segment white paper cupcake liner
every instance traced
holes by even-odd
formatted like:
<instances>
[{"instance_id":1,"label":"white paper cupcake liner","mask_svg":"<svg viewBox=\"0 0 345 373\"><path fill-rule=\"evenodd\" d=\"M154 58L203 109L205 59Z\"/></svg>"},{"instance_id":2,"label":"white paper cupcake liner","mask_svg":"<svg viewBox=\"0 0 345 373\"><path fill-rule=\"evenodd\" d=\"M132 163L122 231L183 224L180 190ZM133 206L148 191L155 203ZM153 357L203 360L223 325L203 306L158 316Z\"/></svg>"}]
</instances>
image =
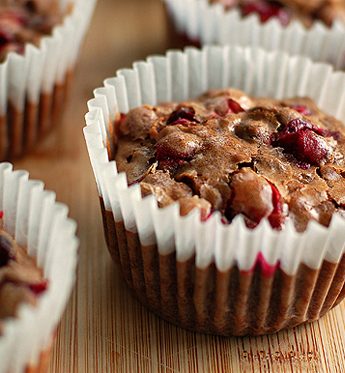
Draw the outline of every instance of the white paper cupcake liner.
<instances>
[{"instance_id":1,"label":"white paper cupcake liner","mask_svg":"<svg viewBox=\"0 0 345 373\"><path fill-rule=\"evenodd\" d=\"M62 9L66 9L66 5L73 4L73 11L65 17L62 24L55 27L52 34L41 39L39 48L31 44L26 44L24 55L10 53L4 62L0 64L0 123L1 127L0 160L12 158L21 155L52 125L50 117L61 111L61 98L53 96L57 88L64 90L68 82L69 75L73 72L81 45L92 15L96 0L60 0Z\"/></svg>"},{"instance_id":2,"label":"white paper cupcake liner","mask_svg":"<svg viewBox=\"0 0 345 373\"><path fill-rule=\"evenodd\" d=\"M43 269L44 276L49 282L48 288L39 299L36 307L22 305L19 310L18 317L5 322L4 333L0 338L0 373L22 373L39 366L42 353L49 349L58 323L69 298L75 280L77 257L78 240L75 235L76 223L67 218L68 209L65 205L55 202L55 193L44 190L43 182L28 179L28 173L24 171L13 171L11 163L0 163L0 210L4 212L4 229L14 237L20 246L27 248L29 255L36 258L38 266Z\"/></svg>"},{"instance_id":3,"label":"white paper cupcake liner","mask_svg":"<svg viewBox=\"0 0 345 373\"><path fill-rule=\"evenodd\" d=\"M138 235L142 249L157 246L159 255L165 257L174 254L178 264L195 258L195 266L199 271L207 270L214 262L216 270L224 274L236 265L240 271L251 271L260 253L269 265L279 264L280 269L289 276L294 276L302 264L315 271L319 270L325 261L335 264L339 263L345 252L345 221L336 214L328 229L312 221L304 233L297 233L290 220L282 231L273 230L267 221L263 221L256 229L251 230L246 227L242 218L238 217L229 225L222 224L219 214L215 214L206 222L201 222L199 214L195 211L185 217L180 217L178 203L160 210L153 195L142 199L139 185L127 186L126 174L117 172L110 145L112 124L118 113L127 113L130 109L143 104L155 104L166 101L181 101L198 96L209 89L231 87L240 89L251 95L276 98L299 96L310 96L323 110L345 121L345 94L343 90L345 74L333 71L330 65L315 63L304 57L291 57L281 52L267 52L263 50L228 46L222 47L213 46L201 49L186 48L184 52L170 51L164 56L151 56L144 62L137 62L132 69L119 70L115 78L105 79L103 88L94 90L95 98L88 102L89 111L86 115L85 137L101 200L104 207L103 216L110 221L107 230L111 232L115 223L118 245L121 246L121 237L126 233L124 245L131 246L131 240ZM114 221L112 226L111 217L107 218L107 213L112 214ZM118 230L123 224L122 233ZM108 236L108 243L113 240Z\"/></svg>"},{"instance_id":4,"label":"white paper cupcake liner","mask_svg":"<svg viewBox=\"0 0 345 373\"><path fill-rule=\"evenodd\" d=\"M282 26L278 20L274 19L262 24L257 15L248 16L243 18L238 10L226 10L222 4L210 4L208 0L163 0L178 32L186 36L193 41L197 41L204 45L211 44L248 46L264 48L269 51L280 50L293 55L300 55L308 57L316 61L330 63L339 69L344 68L345 64L345 24L336 21L330 29L320 21L315 21L312 27L307 30L299 20L293 21L287 26Z\"/></svg>"}]
</instances>

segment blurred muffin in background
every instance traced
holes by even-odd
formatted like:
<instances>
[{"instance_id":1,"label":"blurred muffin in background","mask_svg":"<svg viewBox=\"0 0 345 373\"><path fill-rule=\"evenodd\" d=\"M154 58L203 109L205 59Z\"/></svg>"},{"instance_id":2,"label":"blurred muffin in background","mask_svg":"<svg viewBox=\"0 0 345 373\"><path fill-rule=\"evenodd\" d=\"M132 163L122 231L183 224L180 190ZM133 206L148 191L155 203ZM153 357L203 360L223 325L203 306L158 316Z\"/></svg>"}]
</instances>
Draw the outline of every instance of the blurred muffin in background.
<instances>
[{"instance_id":1,"label":"blurred muffin in background","mask_svg":"<svg viewBox=\"0 0 345 373\"><path fill-rule=\"evenodd\" d=\"M25 50L25 43L31 43L39 47L41 37L51 34L54 26L62 22L63 16L67 11L67 9L63 10L59 8L57 0L40 1L2 0L0 3L0 61L3 62L9 52L15 52L23 54Z\"/></svg>"},{"instance_id":2,"label":"blurred muffin in background","mask_svg":"<svg viewBox=\"0 0 345 373\"><path fill-rule=\"evenodd\" d=\"M221 3L228 9L240 8L239 9L244 17L253 14L257 14L261 22L264 23L273 18L277 18L284 27L289 24L291 20L300 20L306 27L310 27L315 20L321 20L327 25L331 26L335 20L345 21L345 2L341 0L314 0L310 1L298 0L210 0L210 3Z\"/></svg>"},{"instance_id":3,"label":"blurred muffin in background","mask_svg":"<svg viewBox=\"0 0 345 373\"><path fill-rule=\"evenodd\" d=\"M53 126L59 122L64 108L68 88L82 42L94 8L95 0L0 0L0 160L7 160L21 156L34 147L43 136L48 133Z\"/></svg>"}]
</instances>

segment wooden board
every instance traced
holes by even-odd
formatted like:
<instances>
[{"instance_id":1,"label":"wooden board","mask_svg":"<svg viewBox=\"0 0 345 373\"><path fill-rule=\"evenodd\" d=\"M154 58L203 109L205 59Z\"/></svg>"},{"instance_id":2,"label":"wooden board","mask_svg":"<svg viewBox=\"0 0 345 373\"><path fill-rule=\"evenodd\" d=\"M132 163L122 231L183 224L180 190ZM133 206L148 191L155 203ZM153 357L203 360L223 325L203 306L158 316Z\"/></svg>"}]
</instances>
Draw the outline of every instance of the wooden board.
<instances>
[{"instance_id":1,"label":"wooden board","mask_svg":"<svg viewBox=\"0 0 345 373\"><path fill-rule=\"evenodd\" d=\"M43 179L48 187L56 191L57 199L69 204L72 217L78 221L81 244L77 285L58 331L51 358L50 373L89 372L246 372L338 372L345 373L345 302L319 322L274 335L257 338L219 338L186 332L159 319L145 309L130 295L112 263L105 246L95 185L82 134L83 116L86 111L86 100L91 97L93 88L101 85L104 78L114 75L117 68L130 66L134 60L145 58L148 54L164 52L167 46L165 21L162 6L159 0L100 0L76 74L69 105L63 123L34 154L24 160L15 163L16 168L27 168L33 177Z\"/></svg>"}]
</instances>

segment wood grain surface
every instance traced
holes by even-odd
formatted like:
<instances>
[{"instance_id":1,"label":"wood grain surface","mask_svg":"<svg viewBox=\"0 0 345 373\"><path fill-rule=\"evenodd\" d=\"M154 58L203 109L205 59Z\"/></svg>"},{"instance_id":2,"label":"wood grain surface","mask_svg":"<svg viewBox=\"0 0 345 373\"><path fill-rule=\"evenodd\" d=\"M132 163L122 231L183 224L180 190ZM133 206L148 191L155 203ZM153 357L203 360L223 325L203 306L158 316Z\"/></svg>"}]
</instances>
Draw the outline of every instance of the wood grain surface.
<instances>
[{"instance_id":1,"label":"wood grain surface","mask_svg":"<svg viewBox=\"0 0 345 373\"><path fill-rule=\"evenodd\" d=\"M76 287L57 334L51 358L50 373L89 372L272 372L338 372L345 373L345 302L318 322L274 335L257 338L219 338L186 332L159 319L144 308L131 296L111 260L105 246L96 189L82 134L87 99L91 97L93 88L101 85L104 78L112 76L118 68L131 66L132 62L153 53L162 53L168 46L166 21L160 0L100 0L81 57L63 122L35 153L21 161L15 162L15 167L28 169L33 177L43 179L47 187L56 191L58 200L68 204L73 218L79 222L80 250L80 261Z\"/></svg>"}]
</instances>

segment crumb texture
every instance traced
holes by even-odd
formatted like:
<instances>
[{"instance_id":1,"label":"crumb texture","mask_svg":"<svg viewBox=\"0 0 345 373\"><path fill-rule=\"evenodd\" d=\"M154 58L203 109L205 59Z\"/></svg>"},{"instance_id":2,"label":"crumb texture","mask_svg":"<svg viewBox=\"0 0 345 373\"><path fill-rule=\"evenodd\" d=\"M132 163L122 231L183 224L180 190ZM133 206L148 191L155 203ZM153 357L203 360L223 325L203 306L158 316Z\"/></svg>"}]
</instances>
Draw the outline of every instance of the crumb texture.
<instances>
[{"instance_id":1,"label":"crumb texture","mask_svg":"<svg viewBox=\"0 0 345 373\"><path fill-rule=\"evenodd\" d=\"M0 336L5 319L17 316L18 307L24 303L29 304L34 306L37 302L37 297L47 289L47 283L43 277L42 271L36 265L34 259L30 258L24 249L17 245L10 235L0 229Z\"/></svg>"},{"instance_id":2,"label":"crumb texture","mask_svg":"<svg viewBox=\"0 0 345 373\"><path fill-rule=\"evenodd\" d=\"M170 103L157 106L144 106L135 108L115 122L116 142L116 154L115 158L119 172L126 172L129 184L140 183L143 196L154 194L161 208L179 200L182 215L187 214L196 207L201 210L202 219L206 220L215 210L222 214L224 223L230 223L237 214L243 215L249 228L255 228L263 218L268 220L273 228L281 229L288 218L292 219L298 231L304 231L312 219L327 227L335 211L343 213L345 198L345 163L344 159L345 137L342 123L321 111L310 98L296 98L280 100L250 97L238 90L228 89L207 92L197 99L180 103Z\"/></svg>"}]
</instances>

